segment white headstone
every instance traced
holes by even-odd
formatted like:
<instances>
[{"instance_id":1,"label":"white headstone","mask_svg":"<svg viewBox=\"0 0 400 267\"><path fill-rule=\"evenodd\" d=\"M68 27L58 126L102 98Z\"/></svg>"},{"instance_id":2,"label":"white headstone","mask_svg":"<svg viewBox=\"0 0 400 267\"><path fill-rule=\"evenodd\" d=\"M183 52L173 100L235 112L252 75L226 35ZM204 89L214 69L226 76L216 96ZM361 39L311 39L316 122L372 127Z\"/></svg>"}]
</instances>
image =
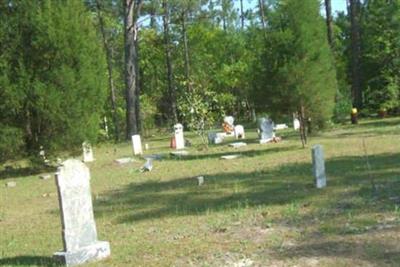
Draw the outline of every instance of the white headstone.
<instances>
[{"instance_id":1,"label":"white headstone","mask_svg":"<svg viewBox=\"0 0 400 267\"><path fill-rule=\"evenodd\" d=\"M259 130L260 140L260 144L269 142L273 140L273 138L275 138L274 128L274 124L272 120L270 119L265 118L261 118L259 121Z\"/></svg>"},{"instance_id":2,"label":"white headstone","mask_svg":"<svg viewBox=\"0 0 400 267\"><path fill-rule=\"evenodd\" d=\"M99 260L110 256L110 246L108 242L97 240L97 233L92 206L91 192L90 187L90 175L89 170L83 162L71 159L64 162L58 169L56 175L56 180L58 191L62 225L62 235L64 250L60 252L55 253L54 257L62 263L68 266L72 266L91 261Z\"/></svg>"},{"instance_id":3,"label":"white headstone","mask_svg":"<svg viewBox=\"0 0 400 267\"><path fill-rule=\"evenodd\" d=\"M134 155L139 155L143 154L142 146L141 142L141 138L140 135L133 135L132 138L132 146Z\"/></svg>"},{"instance_id":4,"label":"white headstone","mask_svg":"<svg viewBox=\"0 0 400 267\"><path fill-rule=\"evenodd\" d=\"M293 126L295 131L296 129L296 131L300 129L300 122L296 117L293 121Z\"/></svg>"},{"instance_id":5,"label":"white headstone","mask_svg":"<svg viewBox=\"0 0 400 267\"><path fill-rule=\"evenodd\" d=\"M281 130L286 129L289 127L285 124L278 124L273 128L276 130Z\"/></svg>"},{"instance_id":6,"label":"white headstone","mask_svg":"<svg viewBox=\"0 0 400 267\"><path fill-rule=\"evenodd\" d=\"M321 145L316 145L312 147L312 154L313 170L313 174L315 178L316 188L321 188L325 187L327 183L326 179L325 168L324 156L323 149Z\"/></svg>"},{"instance_id":7,"label":"white headstone","mask_svg":"<svg viewBox=\"0 0 400 267\"><path fill-rule=\"evenodd\" d=\"M82 145L83 153L83 162L93 162L94 160L92 147L91 147L90 143L86 142L85 141Z\"/></svg>"},{"instance_id":8,"label":"white headstone","mask_svg":"<svg viewBox=\"0 0 400 267\"><path fill-rule=\"evenodd\" d=\"M224 118L224 122L231 126L232 127L234 127L234 117L232 116L225 116Z\"/></svg>"},{"instance_id":9,"label":"white headstone","mask_svg":"<svg viewBox=\"0 0 400 267\"><path fill-rule=\"evenodd\" d=\"M176 149L184 149L185 147L185 142L183 132L183 125L179 123L174 125L174 133Z\"/></svg>"},{"instance_id":10,"label":"white headstone","mask_svg":"<svg viewBox=\"0 0 400 267\"><path fill-rule=\"evenodd\" d=\"M238 139L240 138L243 139L245 138L245 134L244 127L241 125L236 125L234 128L235 138Z\"/></svg>"}]
</instances>

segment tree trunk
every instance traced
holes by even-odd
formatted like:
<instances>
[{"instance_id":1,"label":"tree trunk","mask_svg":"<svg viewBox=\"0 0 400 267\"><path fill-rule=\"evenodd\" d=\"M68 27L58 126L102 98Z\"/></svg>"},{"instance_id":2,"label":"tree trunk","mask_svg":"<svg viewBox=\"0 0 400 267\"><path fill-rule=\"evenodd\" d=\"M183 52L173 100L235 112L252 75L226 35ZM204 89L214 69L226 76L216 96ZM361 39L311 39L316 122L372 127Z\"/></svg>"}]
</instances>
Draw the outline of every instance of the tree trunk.
<instances>
[{"instance_id":1,"label":"tree trunk","mask_svg":"<svg viewBox=\"0 0 400 267\"><path fill-rule=\"evenodd\" d=\"M189 53L188 42L186 24L186 17L187 13L185 9L182 13L182 30L184 46L184 50L185 68L185 77L187 85L187 90L190 91L191 91L190 75L190 68Z\"/></svg>"},{"instance_id":2,"label":"tree trunk","mask_svg":"<svg viewBox=\"0 0 400 267\"><path fill-rule=\"evenodd\" d=\"M241 28L243 31L244 27L244 13L243 4L243 0L240 0L240 8L241 16L240 14L241 22Z\"/></svg>"},{"instance_id":3,"label":"tree trunk","mask_svg":"<svg viewBox=\"0 0 400 267\"><path fill-rule=\"evenodd\" d=\"M266 25L265 15L264 4L264 0L260 0L258 1L259 5L259 9L260 15L262 26L262 27L265 31Z\"/></svg>"},{"instance_id":4,"label":"tree trunk","mask_svg":"<svg viewBox=\"0 0 400 267\"><path fill-rule=\"evenodd\" d=\"M138 105L139 101L138 96L138 65L137 42L137 33L138 29L137 20L139 16L142 3L142 0L124 0L124 27L125 35L124 33L125 53L125 76L126 98L126 118L127 122L126 133L126 137L129 141L132 135L139 133L138 120L139 116L138 112L139 108Z\"/></svg>"},{"instance_id":5,"label":"tree trunk","mask_svg":"<svg viewBox=\"0 0 400 267\"><path fill-rule=\"evenodd\" d=\"M303 105L302 104L298 112L299 115L300 127L299 131L302 144L302 145L304 149L307 143L307 123L305 115L305 109Z\"/></svg>"},{"instance_id":6,"label":"tree trunk","mask_svg":"<svg viewBox=\"0 0 400 267\"><path fill-rule=\"evenodd\" d=\"M326 17L327 31L328 42L332 49L334 48L333 29L332 9L331 6L331 0L325 0Z\"/></svg>"},{"instance_id":7,"label":"tree trunk","mask_svg":"<svg viewBox=\"0 0 400 267\"><path fill-rule=\"evenodd\" d=\"M170 43L169 34L169 13L168 0L163 0L163 4L164 14L163 18L164 34L164 40L166 60L167 77L168 87L168 93L170 104L170 110L171 118L170 118L174 123L178 123L177 110L176 97L176 93L173 81L173 73L172 60Z\"/></svg>"},{"instance_id":8,"label":"tree trunk","mask_svg":"<svg viewBox=\"0 0 400 267\"><path fill-rule=\"evenodd\" d=\"M98 17L99 21L99 24L102 35L103 40L103 44L106 54L107 67L108 73L108 77L110 92L110 98L112 109L112 120L113 118L115 140L118 141L119 139L119 129L116 111L116 103L115 88L113 79L112 68L112 54L108 42L104 27L104 22L103 18L101 14L101 6L99 0L96 0L97 12Z\"/></svg>"},{"instance_id":9,"label":"tree trunk","mask_svg":"<svg viewBox=\"0 0 400 267\"><path fill-rule=\"evenodd\" d=\"M360 44L360 37L359 16L359 12L360 4L359 0L350 0L349 3L350 10L351 30L351 50L352 54L351 59L351 70L352 90L353 104L356 108L361 109L362 107L362 96L361 81L360 58L361 53Z\"/></svg>"}]
</instances>

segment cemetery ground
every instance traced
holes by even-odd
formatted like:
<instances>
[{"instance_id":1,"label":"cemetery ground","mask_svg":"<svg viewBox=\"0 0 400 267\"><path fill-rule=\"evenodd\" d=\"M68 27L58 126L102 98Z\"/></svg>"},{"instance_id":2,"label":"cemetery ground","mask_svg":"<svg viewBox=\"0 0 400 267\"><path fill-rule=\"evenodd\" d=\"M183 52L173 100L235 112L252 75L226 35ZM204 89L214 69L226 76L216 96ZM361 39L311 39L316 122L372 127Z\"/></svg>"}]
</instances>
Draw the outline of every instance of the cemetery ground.
<instances>
[{"instance_id":1,"label":"cemetery ground","mask_svg":"<svg viewBox=\"0 0 400 267\"><path fill-rule=\"evenodd\" d=\"M312 137L307 148L302 149L298 134L290 129L277 132L283 139L281 143L259 145L255 130L246 129L247 146L236 149L228 146L235 139L226 139L223 145L212 146L207 150L197 150L195 146L188 148L190 156L175 158L169 155L169 133L141 139L151 147L144 154L164 154L163 160L154 160L154 169L150 172L139 172L144 159L118 166L114 159L132 155L131 143L105 144L94 148L95 162L87 164L91 172L91 186L95 217L99 240L108 240L111 246L111 258L86 266L400 266L400 118L364 120L357 126L348 125L338 126ZM0 266L53 266L51 255L62 248L60 215L54 178L46 180L39 179L38 174L27 176L24 171L3 170L0 191ZM324 148L327 176L327 188L316 190L312 176L311 148L313 144L321 144ZM241 154L239 158L225 161L219 157L229 154ZM185 133L185 137L197 144L200 140L192 134ZM204 176L204 184L198 187L197 176ZM16 181L16 187L4 187L8 181Z\"/></svg>"}]
</instances>

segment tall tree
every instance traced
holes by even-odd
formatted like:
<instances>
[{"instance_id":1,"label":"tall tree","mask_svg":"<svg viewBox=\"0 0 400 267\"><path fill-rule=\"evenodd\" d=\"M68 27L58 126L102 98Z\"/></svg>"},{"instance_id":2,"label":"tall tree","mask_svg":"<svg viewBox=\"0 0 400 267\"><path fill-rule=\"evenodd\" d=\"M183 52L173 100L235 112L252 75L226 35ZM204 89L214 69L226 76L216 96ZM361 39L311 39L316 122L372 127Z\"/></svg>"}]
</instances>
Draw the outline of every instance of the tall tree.
<instances>
[{"instance_id":1,"label":"tall tree","mask_svg":"<svg viewBox=\"0 0 400 267\"><path fill-rule=\"evenodd\" d=\"M96 8L99 24L100 29L102 36L103 44L106 56L107 67L108 75L108 80L110 92L110 99L112 110L112 115L114 130L115 130L114 135L116 141L118 141L120 133L119 132L119 125L117 117L116 95L114 81L113 74L112 52L108 41L108 37L106 34L105 25L102 10L103 9L101 5L100 0L96 0Z\"/></svg>"},{"instance_id":2,"label":"tall tree","mask_svg":"<svg viewBox=\"0 0 400 267\"><path fill-rule=\"evenodd\" d=\"M350 15L351 27L351 79L352 89L353 105L359 109L363 108L362 107L362 95L361 78L362 80L361 73L361 65L360 61L361 57L360 29L360 4L359 0L349 0Z\"/></svg>"},{"instance_id":3,"label":"tall tree","mask_svg":"<svg viewBox=\"0 0 400 267\"><path fill-rule=\"evenodd\" d=\"M172 60L169 29L169 11L168 0L163 0L163 6L164 14L163 19L164 37L165 55L167 74L168 92L170 104L170 109L171 119L174 123L178 122L177 110L176 97L176 91L174 86L173 75L173 71Z\"/></svg>"},{"instance_id":4,"label":"tall tree","mask_svg":"<svg viewBox=\"0 0 400 267\"><path fill-rule=\"evenodd\" d=\"M327 29L327 33L328 41L332 49L334 48L333 29L333 20L332 15L331 0L325 0L326 19Z\"/></svg>"},{"instance_id":5,"label":"tall tree","mask_svg":"<svg viewBox=\"0 0 400 267\"><path fill-rule=\"evenodd\" d=\"M127 123L126 132L126 138L130 139L132 135L139 133L139 122L140 118L139 105L139 87L138 76L139 72L138 59L138 34L139 28L138 21L143 3L143 0L124 0L124 33L125 55L125 74L126 106L126 119Z\"/></svg>"}]
</instances>

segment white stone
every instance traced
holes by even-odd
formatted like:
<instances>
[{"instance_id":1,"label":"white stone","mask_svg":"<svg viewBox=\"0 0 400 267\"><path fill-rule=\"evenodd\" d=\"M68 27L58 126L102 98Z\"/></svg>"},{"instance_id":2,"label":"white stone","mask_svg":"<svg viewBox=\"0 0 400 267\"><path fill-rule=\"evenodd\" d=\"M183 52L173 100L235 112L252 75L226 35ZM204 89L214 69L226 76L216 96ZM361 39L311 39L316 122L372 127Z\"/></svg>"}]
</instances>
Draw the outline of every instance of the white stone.
<instances>
[{"instance_id":1,"label":"white stone","mask_svg":"<svg viewBox=\"0 0 400 267\"><path fill-rule=\"evenodd\" d=\"M296 117L293 121L293 127L295 131L296 129L296 131L300 129L300 122Z\"/></svg>"},{"instance_id":2,"label":"white stone","mask_svg":"<svg viewBox=\"0 0 400 267\"><path fill-rule=\"evenodd\" d=\"M197 178L198 182L198 186L200 186L204 184L204 176L198 176Z\"/></svg>"},{"instance_id":3,"label":"white stone","mask_svg":"<svg viewBox=\"0 0 400 267\"><path fill-rule=\"evenodd\" d=\"M148 150L149 148L149 144L147 143L145 143L145 150Z\"/></svg>"},{"instance_id":4,"label":"white stone","mask_svg":"<svg viewBox=\"0 0 400 267\"><path fill-rule=\"evenodd\" d=\"M285 124L278 124L273 128L276 130L281 130L286 129L289 127Z\"/></svg>"},{"instance_id":5,"label":"white stone","mask_svg":"<svg viewBox=\"0 0 400 267\"><path fill-rule=\"evenodd\" d=\"M245 134L244 127L241 125L236 125L234 128L234 130L235 138L238 139L240 138L243 139L245 138Z\"/></svg>"},{"instance_id":6,"label":"white stone","mask_svg":"<svg viewBox=\"0 0 400 267\"><path fill-rule=\"evenodd\" d=\"M247 146L247 144L243 142L237 142L229 144L229 146L236 148L241 148L239 147Z\"/></svg>"},{"instance_id":7,"label":"white stone","mask_svg":"<svg viewBox=\"0 0 400 267\"><path fill-rule=\"evenodd\" d=\"M49 174L43 174L38 177L41 179L46 180L51 178L51 175Z\"/></svg>"},{"instance_id":8,"label":"white stone","mask_svg":"<svg viewBox=\"0 0 400 267\"><path fill-rule=\"evenodd\" d=\"M134 162L134 159L130 157L126 157L124 158L116 159L115 162L119 164L125 164L129 163Z\"/></svg>"},{"instance_id":9,"label":"white stone","mask_svg":"<svg viewBox=\"0 0 400 267\"><path fill-rule=\"evenodd\" d=\"M90 143L86 142L85 141L82 145L83 153L83 162L93 162L94 160L92 147L91 147Z\"/></svg>"},{"instance_id":10,"label":"white stone","mask_svg":"<svg viewBox=\"0 0 400 267\"><path fill-rule=\"evenodd\" d=\"M180 157L183 156L188 156L189 154L189 152L187 151L175 151L170 153L171 155Z\"/></svg>"},{"instance_id":11,"label":"white stone","mask_svg":"<svg viewBox=\"0 0 400 267\"><path fill-rule=\"evenodd\" d=\"M6 183L6 187L16 187L16 185L17 185L15 181L11 181Z\"/></svg>"},{"instance_id":12,"label":"white stone","mask_svg":"<svg viewBox=\"0 0 400 267\"><path fill-rule=\"evenodd\" d=\"M180 149L184 149L185 147L185 142L183 132L183 125L179 123L174 125L174 131L175 145L177 150Z\"/></svg>"},{"instance_id":13,"label":"white stone","mask_svg":"<svg viewBox=\"0 0 400 267\"><path fill-rule=\"evenodd\" d=\"M312 154L313 170L313 174L315 178L315 183L317 188L322 188L326 186L327 182L325 171L325 166L323 149L321 145L314 145L312 148Z\"/></svg>"},{"instance_id":14,"label":"white stone","mask_svg":"<svg viewBox=\"0 0 400 267\"><path fill-rule=\"evenodd\" d=\"M132 146L134 155L139 155L143 154L141 139L140 135L133 135L132 138Z\"/></svg>"},{"instance_id":15,"label":"white stone","mask_svg":"<svg viewBox=\"0 0 400 267\"><path fill-rule=\"evenodd\" d=\"M241 156L238 154L233 154L231 155L227 155L221 156L221 159L224 159L229 160L238 158Z\"/></svg>"}]
</instances>

